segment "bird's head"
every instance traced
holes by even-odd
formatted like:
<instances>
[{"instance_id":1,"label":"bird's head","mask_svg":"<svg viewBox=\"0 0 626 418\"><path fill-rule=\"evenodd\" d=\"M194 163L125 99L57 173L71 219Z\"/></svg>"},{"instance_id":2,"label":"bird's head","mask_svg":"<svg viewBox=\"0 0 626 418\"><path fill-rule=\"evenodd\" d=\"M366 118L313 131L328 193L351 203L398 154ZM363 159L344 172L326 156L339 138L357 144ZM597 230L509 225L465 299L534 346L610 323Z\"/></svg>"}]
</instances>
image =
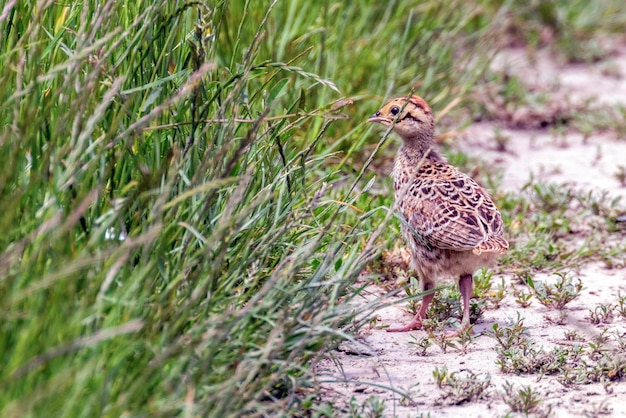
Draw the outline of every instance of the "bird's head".
<instances>
[{"instance_id":1,"label":"bird's head","mask_svg":"<svg viewBox=\"0 0 626 418\"><path fill-rule=\"evenodd\" d=\"M403 140L408 141L419 139L433 140L434 136L434 119L429 105L419 96L413 95L408 97L402 97L393 99L388 102L374 114L368 118L368 122L380 123L386 126L393 125L393 129Z\"/></svg>"}]
</instances>

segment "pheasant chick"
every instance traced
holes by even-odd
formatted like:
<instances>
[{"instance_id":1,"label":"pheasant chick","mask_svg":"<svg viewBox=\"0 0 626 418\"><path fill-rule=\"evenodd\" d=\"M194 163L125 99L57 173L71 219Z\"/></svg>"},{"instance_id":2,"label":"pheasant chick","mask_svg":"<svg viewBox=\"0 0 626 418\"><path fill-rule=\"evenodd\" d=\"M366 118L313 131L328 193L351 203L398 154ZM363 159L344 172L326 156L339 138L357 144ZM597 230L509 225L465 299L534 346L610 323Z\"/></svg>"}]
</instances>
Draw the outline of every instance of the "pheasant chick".
<instances>
[{"instance_id":1,"label":"pheasant chick","mask_svg":"<svg viewBox=\"0 0 626 418\"><path fill-rule=\"evenodd\" d=\"M428 104L420 97L413 95L391 100L373 115L368 118L369 122L380 123L386 126L393 126L393 130L403 141L396 158L393 170L395 197L398 209L403 217L402 232L411 252L411 268L421 277L421 287L424 292L434 289L436 280L447 277L457 277L463 304L462 328L470 327L469 316L474 272L479 268L492 265L500 255L508 251L508 243L503 237L503 224L501 216L487 192L471 178L448 163L435 147L435 125L432 112ZM435 295L431 292L423 296L421 307L411 322L403 326L386 329L390 332L402 332L421 328L429 305Z\"/></svg>"}]
</instances>

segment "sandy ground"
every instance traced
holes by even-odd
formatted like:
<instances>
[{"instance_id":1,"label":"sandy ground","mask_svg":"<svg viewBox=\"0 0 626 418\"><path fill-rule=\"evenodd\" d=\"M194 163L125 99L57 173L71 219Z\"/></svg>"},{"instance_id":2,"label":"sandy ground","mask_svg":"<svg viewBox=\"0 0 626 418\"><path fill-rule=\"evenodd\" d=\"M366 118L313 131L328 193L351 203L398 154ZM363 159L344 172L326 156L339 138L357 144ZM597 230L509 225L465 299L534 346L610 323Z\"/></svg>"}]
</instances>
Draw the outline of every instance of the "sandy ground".
<instances>
[{"instance_id":1,"label":"sandy ground","mask_svg":"<svg viewBox=\"0 0 626 418\"><path fill-rule=\"evenodd\" d=\"M421 415L479 417L504 416L511 411L500 395L505 382L530 386L543 397L543 411L551 410L549 416L559 417L580 416L626 416L626 382L615 382L605 389L600 383L565 387L551 376L503 374L496 363L495 339L482 333L496 324L508 326L519 311L534 343L548 350L559 345L566 346L564 332L574 330L589 340L607 327L610 333L626 331L626 321L617 314L610 324L592 325L587 318L590 309L601 303L617 304L619 290L626 295L626 269L605 269L599 263L583 266L578 274L584 285L581 296L566 306L563 324L554 323L558 313L541 305L534 298L530 307L521 308L509 293L499 308L486 311L474 328L478 335L465 353L450 348L445 355L436 344L427 349L425 356L419 356L411 343L426 336L427 332L389 333L374 327L362 333L356 342L344 344L317 366L317 373L329 400L333 398L338 405L354 397L359 406L372 395L385 401L385 416L412 417ZM615 177L619 165L626 166L626 140L611 134L592 135L586 142L578 133L561 134L558 139L551 130L517 130L502 128L500 132L510 137L506 152L497 151L493 140L495 123L482 122L471 125L459 139L458 145L465 153L493 162L503 170L503 190L517 190L532 177L559 183L569 183L586 190L607 190L611 196L622 196L626 201L626 190ZM536 86L545 85L565 93L575 102L591 98L609 104L626 103L626 45L621 45L610 58L598 64L582 65L563 65L555 63L547 53L538 53L532 65L523 50L508 51L497 58L496 66L512 69ZM451 406L433 379L433 370L445 366L451 371L469 370L482 376L489 374L491 383L481 399ZM375 311L379 326L408 322L412 316L405 310L406 302ZM369 285L364 301L385 297L386 291L374 285ZM554 275L536 274L535 280L555 281ZM504 274L505 279L509 284L513 279ZM403 399L402 393L408 393L410 399ZM500 282L500 274L493 281Z\"/></svg>"},{"instance_id":2,"label":"sandy ground","mask_svg":"<svg viewBox=\"0 0 626 418\"><path fill-rule=\"evenodd\" d=\"M495 360L496 340L485 334L496 322L500 326L510 326L519 312L529 330L529 337L547 352L557 345L566 346L570 344L565 337L565 331L575 331L589 341L607 327L609 334L626 329L626 321L616 316L612 323L595 326L588 322L589 308L601 303L616 303L618 290L626 291L626 270L606 270L596 265L587 265L578 276L585 285L581 295L567 306L564 324L559 324L559 312L542 306L535 299L530 307L522 308L514 302L514 296L508 295L498 309L486 311L474 328L478 337L468 348L466 353L450 348L445 355L437 345L429 347L425 356L417 355L415 347L411 343L428 335L424 330L405 333L390 333L374 328L363 334L357 343L346 343L333 353L334 361L341 364L341 369L331 361L325 361L318 367L318 373L328 391L328 397L348 399L353 396L360 402L373 395L385 400L386 416L415 417L425 412L437 417L485 417L504 416L511 410L502 400L500 394L506 381L520 385L529 385L543 397L544 410L551 408L550 416L559 417L580 416L598 416L598 411L607 411L609 416L626 416L626 382L613 383L607 391L600 383L566 387L551 376L542 377L536 374L518 376L502 373ZM470 370L482 377L489 373L491 384L483 398L459 405L449 405L435 381L433 371L444 366L451 371ZM411 317L399 304L376 311L380 325L386 325L408 322ZM368 298L384 298L385 290L370 285ZM535 280L555 281L554 276L537 274ZM411 393L411 402L402 401L403 393Z\"/></svg>"}]
</instances>

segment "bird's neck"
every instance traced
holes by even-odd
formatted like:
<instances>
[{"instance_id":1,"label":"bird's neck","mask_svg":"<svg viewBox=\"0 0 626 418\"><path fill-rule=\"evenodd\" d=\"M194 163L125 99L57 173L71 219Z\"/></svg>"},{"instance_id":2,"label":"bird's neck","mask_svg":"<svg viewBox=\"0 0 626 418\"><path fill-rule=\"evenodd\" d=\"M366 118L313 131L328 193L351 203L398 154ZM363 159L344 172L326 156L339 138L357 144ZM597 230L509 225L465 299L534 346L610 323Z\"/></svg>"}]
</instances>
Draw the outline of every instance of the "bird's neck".
<instances>
[{"instance_id":1,"label":"bird's neck","mask_svg":"<svg viewBox=\"0 0 626 418\"><path fill-rule=\"evenodd\" d=\"M428 135L428 136L408 138L403 138L403 145L399 151L407 161L416 164L425 159L433 161L441 161L443 158L436 148L435 142L432 135Z\"/></svg>"},{"instance_id":2,"label":"bird's neck","mask_svg":"<svg viewBox=\"0 0 626 418\"><path fill-rule=\"evenodd\" d=\"M395 160L393 172L394 181L394 185L396 192L396 198L405 185L410 182L414 182L421 167L428 166L438 162L445 162L444 158L438 151L435 146L434 141L423 141L409 142L405 139L403 144L398 153Z\"/></svg>"}]
</instances>

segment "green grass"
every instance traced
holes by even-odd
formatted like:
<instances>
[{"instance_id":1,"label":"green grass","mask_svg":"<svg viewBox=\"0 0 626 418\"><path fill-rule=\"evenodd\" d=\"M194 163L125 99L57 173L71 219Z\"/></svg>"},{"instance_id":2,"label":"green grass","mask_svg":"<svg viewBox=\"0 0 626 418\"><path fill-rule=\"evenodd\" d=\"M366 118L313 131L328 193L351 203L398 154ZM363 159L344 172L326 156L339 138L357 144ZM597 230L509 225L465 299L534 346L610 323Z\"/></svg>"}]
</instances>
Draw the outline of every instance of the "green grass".
<instances>
[{"instance_id":1,"label":"green grass","mask_svg":"<svg viewBox=\"0 0 626 418\"><path fill-rule=\"evenodd\" d=\"M353 329L355 281L365 266L395 235L390 195L383 191L390 181L376 167L393 152L363 122L387 97L417 91L443 116L466 97L487 66L495 39L513 9L508 2L390 2L224 1L209 5L198 2L156 0L152 2L94 1L61 3L41 1L6 2L0 14L0 308L2 330L0 337L0 416L286 416L324 410L312 385L310 365Z\"/></svg>"},{"instance_id":2,"label":"green grass","mask_svg":"<svg viewBox=\"0 0 626 418\"><path fill-rule=\"evenodd\" d=\"M429 5L418 11L399 2L382 5L312 5L307 2L219 3L213 9L187 2L130 3L110 1L97 8L95 3L54 4L21 2L8 5L2 16L2 174L1 302L3 319L0 409L3 416L184 415L223 416L273 413L304 409L310 361L343 336L342 328L353 315L348 303L355 293L349 289L364 266L379 251L375 243L391 214L353 188L359 180L351 166L366 138L361 123L388 94L407 93L416 82L440 104L467 88L450 69L456 45L443 43L440 52L426 47L437 36L454 37L464 24L460 12L445 24L431 18L442 14L441 6ZM335 102L343 97L361 105L348 109L354 122L348 123ZM392 59L387 55L390 45L399 52Z\"/></svg>"}]
</instances>

